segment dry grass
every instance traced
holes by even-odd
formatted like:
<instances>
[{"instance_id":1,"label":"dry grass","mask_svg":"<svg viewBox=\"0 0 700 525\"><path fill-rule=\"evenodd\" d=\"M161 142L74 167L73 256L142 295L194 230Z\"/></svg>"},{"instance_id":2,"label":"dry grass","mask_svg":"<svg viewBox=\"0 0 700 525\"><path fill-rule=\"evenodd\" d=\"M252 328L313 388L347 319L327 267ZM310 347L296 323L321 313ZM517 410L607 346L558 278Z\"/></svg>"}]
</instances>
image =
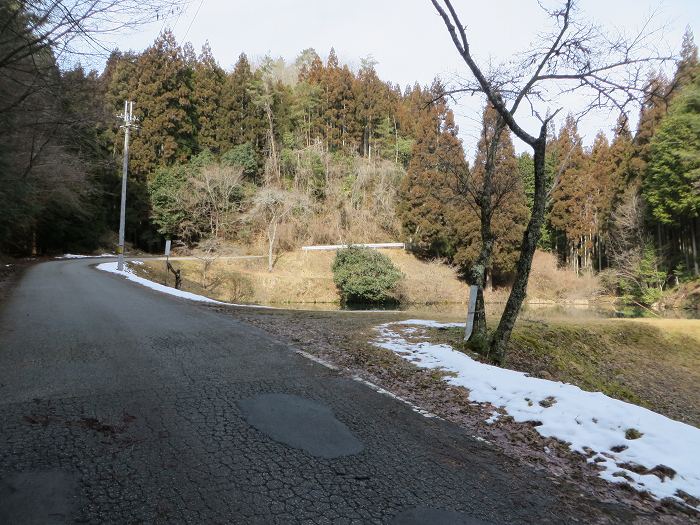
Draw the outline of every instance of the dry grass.
<instances>
[{"instance_id":1,"label":"dry grass","mask_svg":"<svg viewBox=\"0 0 700 525\"><path fill-rule=\"evenodd\" d=\"M210 296L223 301L265 304L313 303L324 304L337 304L339 300L331 269L335 254L332 250L307 252L296 250L281 253L276 261L273 273L268 273L265 259L243 260L216 260L208 272L207 284L203 282L201 261L177 261L176 266L182 269L185 289ZM439 261L426 261L402 250L379 250L387 255L405 276L399 286L399 295L405 305L430 305L465 304L468 298L468 286L459 279L455 270ZM548 253L536 252L528 292L528 303L553 303L586 304L598 294L598 280L589 274L577 278L572 271L557 269L555 257ZM505 303L510 290L502 288L486 292L486 300L490 303ZM150 263L147 267L156 280L164 280L162 264ZM227 253L240 253L240 249L229 248Z\"/></svg>"},{"instance_id":2,"label":"dry grass","mask_svg":"<svg viewBox=\"0 0 700 525\"><path fill-rule=\"evenodd\" d=\"M700 279L696 279L692 281L682 283L680 286L665 293L661 301L662 307L669 308L691 309L700 310Z\"/></svg>"},{"instance_id":3,"label":"dry grass","mask_svg":"<svg viewBox=\"0 0 700 525\"><path fill-rule=\"evenodd\" d=\"M625 319L624 322L636 323L640 323L654 327L658 329L663 333L669 336L677 335L682 336L686 336L697 341L697 349L700 354L700 320L696 319L678 319L656 318L637 318L633 319Z\"/></svg>"},{"instance_id":4,"label":"dry grass","mask_svg":"<svg viewBox=\"0 0 700 525\"><path fill-rule=\"evenodd\" d=\"M172 264L182 269L184 289L229 302L246 302L262 304L305 303L337 303L339 299L330 269L336 253L331 251L317 251L311 252L295 251L281 254L277 260L273 272L268 273L265 259L241 260L216 260L208 271L207 283L203 282L202 261L177 261ZM401 283L399 292L407 304L465 303L469 288L458 279L455 270L438 262L425 262L402 250L380 250L392 259L395 265L406 275ZM162 262L148 262L144 267L151 278L160 281L164 279Z\"/></svg>"},{"instance_id":5,"label":"dry grass","mask_svg":"<svg viewBox=\"0 0 700 525\"><path fill-rule=\"evenodd\" d=\"M601 288L599 280L595 275L587 273L578 276L571 270L567 268L558 268L556 257L550 253L537 251L534 256L532 269L528 286L528 302L586 304L601 293Z\"/></svg>"}]
</instances>

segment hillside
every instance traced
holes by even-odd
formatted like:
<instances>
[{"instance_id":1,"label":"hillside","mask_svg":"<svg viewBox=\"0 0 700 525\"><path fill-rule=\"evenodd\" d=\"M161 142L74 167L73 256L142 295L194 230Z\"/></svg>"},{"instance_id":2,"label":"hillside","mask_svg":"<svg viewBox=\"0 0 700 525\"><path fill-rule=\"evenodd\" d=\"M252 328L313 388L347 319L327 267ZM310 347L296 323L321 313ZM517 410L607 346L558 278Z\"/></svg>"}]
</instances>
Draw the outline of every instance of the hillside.
<instances>
[{"instance_id":1,"label":"hillside","mask_svg":"<svg viewBox=\"0 0 700 525\"><path fill-rule=\"evenodd\" d=\"M326 251L305 252L300 250L282 253L277 260L273 273L268 272L266 259L223 259L213 262L204 280L202 261L196 260L177 261L172 264L183 270L183 289L204 294L223 301L263 304L306 303L338 303L338 296L330 269L336 252ZM469 288L458 279L455 270L439 262L426 262L403 250L379 250L387 255L406 276L400 286L400 292L406 304L457 303L465 302ZM164 262L146 262L138 271L145 272L152 280L164 281Z\"/></svg>"},{"instance_id":2,"label":"hillside","mask_svg":"<svg viewBox=\"0 0 700 525\"><path fill-rule=\"evenodd\" d=\"M337 304L339 299L330 269L336 253L331 251L306 252L298 250L279 254L273 272L268 272L266 258L248 259L221 258L212 262L205 275L203 261L197 259L172 261L174 266L182 270L183 289L228 302L264 304ZM441 262L423 260L404 250L379 250L389 257L405 276L398 289L403 305L430 305L466 303L469 291L465 282L459 279L455 269ZM529 299L532 303L567 303L586 304L595 297L598 289L597 280L592 276L577 278L572 271L557 269L554 255L539 251L534 262ZM165 281L164 262L147 261L137 268L140 274L158 282ZM496 303L506 301L508 288L497 288L486 292L487 302Z\"/></svg>"}]
</instances>

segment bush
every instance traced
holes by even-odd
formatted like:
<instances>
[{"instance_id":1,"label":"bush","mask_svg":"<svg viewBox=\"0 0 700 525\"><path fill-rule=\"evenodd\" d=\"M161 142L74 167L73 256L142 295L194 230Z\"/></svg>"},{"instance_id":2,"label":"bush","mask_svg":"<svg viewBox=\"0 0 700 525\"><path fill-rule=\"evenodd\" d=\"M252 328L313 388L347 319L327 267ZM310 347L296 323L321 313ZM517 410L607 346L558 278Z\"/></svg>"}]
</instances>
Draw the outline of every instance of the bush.
<instances>
[{"instance_id":1,"label":"bush","mask_svg":"<svg viewBox=\"0 0 700 525\"><path fill-rule=\"evenodd\" d=\"M338 251L332 266L334 281L337 286L343 302L347 304L357 303L372 304L398 302L394 292L397 284L403 278L403 274L398 270L387 256L372 249L352 246Z\"/></svg>"}]
</instances>

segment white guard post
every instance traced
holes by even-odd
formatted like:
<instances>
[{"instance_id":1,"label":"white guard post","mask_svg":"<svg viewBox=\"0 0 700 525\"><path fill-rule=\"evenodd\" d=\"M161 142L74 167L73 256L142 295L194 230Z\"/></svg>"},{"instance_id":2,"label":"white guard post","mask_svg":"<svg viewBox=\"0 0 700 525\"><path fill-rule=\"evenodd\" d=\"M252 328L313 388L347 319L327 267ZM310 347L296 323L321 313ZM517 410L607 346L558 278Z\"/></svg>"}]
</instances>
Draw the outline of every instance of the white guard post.
<instances>
[{"instance_id":1,"label":"white guard post","mask_svg":"<svg viewBox=\"0 0 700 525\"><path fill-rule=\"evenodd\" d=\"M167 239L165 243L165 250L164 254L166 258L165 280L165 284L167 287L168 273L168 267L169 257L171 249L171 240Z\"/></svg>"},{"instance_id":2,"label":"white guard post","mask_svg":"<svg viewBox=\"0 0 700 525\"><path fill-rule=\"evenodd\" d=\"M465 331L464 340L468 341L472 334L473 330L475 312L477 295L478 291L478 286L474 285L470 285L470 291L466 324Z\"/></svg>"}]
</instances>

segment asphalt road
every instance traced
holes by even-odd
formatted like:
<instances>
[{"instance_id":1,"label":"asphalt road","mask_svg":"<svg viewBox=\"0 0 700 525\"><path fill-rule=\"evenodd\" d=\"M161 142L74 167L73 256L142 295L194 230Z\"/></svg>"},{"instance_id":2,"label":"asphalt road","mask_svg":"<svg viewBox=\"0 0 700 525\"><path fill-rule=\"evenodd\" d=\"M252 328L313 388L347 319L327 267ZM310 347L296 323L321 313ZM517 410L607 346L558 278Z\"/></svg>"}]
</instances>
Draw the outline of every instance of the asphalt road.
<instances>
[{"instance_id":1,"label":"asphalt road","mask_svg":"<svg viewBox=\"0 0 700 525\"><path fill-rule=\"evenodd\" d=\"M458 523L570 523L605 516L626 521L624 510L578 500L574 488L555 483L503 455L452 424L418 415L404 404L300 356L268 334L206 306L163 295L90 267L97 261L84 259L43 263L32 267L0 308L0 523Z\"/></svg>"}]
</instances>

